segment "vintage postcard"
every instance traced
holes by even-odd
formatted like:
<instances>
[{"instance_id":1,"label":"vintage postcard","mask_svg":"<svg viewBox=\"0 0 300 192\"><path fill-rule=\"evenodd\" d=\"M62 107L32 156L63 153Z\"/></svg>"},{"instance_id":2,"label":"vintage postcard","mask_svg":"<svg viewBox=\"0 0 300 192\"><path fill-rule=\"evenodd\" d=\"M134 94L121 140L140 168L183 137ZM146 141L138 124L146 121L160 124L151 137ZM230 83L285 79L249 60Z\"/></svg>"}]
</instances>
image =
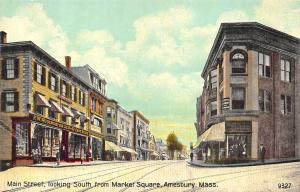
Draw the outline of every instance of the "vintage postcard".
<instances>
[{"instance_id":1,"label":"vintage postcard","mask_svg":"<svg viewBox=\"0 0 300 192\"><path fill-rule=\"evenodd\" d=\"M170 192L223 191L234 192L262 192L267 191L300 192L300 0L99 0L0 0L0 191L14 192L21 191L63 191Z\"/></svg>"}]
</instances>

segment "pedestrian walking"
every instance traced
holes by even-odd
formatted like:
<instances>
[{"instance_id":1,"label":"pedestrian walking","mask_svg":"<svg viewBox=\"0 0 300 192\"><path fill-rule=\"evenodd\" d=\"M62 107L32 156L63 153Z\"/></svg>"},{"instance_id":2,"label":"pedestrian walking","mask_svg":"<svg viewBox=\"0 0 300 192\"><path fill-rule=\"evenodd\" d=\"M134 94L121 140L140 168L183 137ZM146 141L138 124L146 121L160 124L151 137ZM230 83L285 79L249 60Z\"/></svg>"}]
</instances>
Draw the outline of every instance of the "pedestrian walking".
<instances>
[{"instance_id":1,"label":"pedestrian walking","mask_svg":"<svg viewBox=\"0 0 300 192\"><path fill-rule=\"evenodd\" d=\"M193 160L193 152L190 153L191 163Z\"/></svg>"},{"instance_id":2,"label":"pedestrian walking","mask_svg":"<svg viewBox=\"0 0 300 192\"><path fill-rule=\"evenodd\" d=\"M60 153L61 152L57 151L56 156L57 166L61 165L60 164Z\"/></svg>"},{"instance_id":3,"label":"pedestrian walking","mask_svg":"<svg viewBox=\"0 0 300 192\"><path fill-rule=\"evenodd\" d=\"M263 144L260 144L259 151L260 155L260 159L263 164L265 159L265 154L266 150Z\"/></svg>"}]
</instances>

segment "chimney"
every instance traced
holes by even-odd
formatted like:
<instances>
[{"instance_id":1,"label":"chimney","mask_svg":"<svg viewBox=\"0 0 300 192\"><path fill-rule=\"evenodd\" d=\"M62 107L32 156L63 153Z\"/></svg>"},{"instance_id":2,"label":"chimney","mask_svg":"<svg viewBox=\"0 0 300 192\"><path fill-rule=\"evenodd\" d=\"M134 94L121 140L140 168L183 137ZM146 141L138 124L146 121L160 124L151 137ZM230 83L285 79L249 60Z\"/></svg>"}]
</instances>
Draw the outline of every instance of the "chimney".
<instances>
[{"instance_id":1,"label":"chimney","mask_svg":"<svg viewBox=\"0 0 300 192\"><path fill-rule=\"evenodd\" d=\"M65 65L68 70L72 69L71 68L71 57L69 56L65 56Z\"/></svg>"},{"instance_id":2,"label":"chimney","mask_svg":"<svg viewBox=\"0 0 300 192\"><path fill-rule=\"evenodd\" d=\"M1 44L6 43L7 43L7 33L3 31L1 31L0 34L0 42Z\"/></svg>"}]
</instances>

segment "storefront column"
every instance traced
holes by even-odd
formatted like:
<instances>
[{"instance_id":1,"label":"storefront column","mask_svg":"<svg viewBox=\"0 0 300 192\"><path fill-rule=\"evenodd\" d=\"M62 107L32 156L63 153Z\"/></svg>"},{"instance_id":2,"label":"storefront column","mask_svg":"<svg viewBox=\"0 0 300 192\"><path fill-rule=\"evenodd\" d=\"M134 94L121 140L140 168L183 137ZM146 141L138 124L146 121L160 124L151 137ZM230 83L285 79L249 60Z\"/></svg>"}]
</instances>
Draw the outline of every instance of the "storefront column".
<instances>
[{"instance_id":1,"label":"storefront column","mask_svg":"<svg viewBox=\"0 0 300 192\"><path fill-rule=\"evenodd\" d=\"M229 147L228 140L228 136L226 136L226 158L230 157L229 156Z\"/></svg>"}]
</instances>

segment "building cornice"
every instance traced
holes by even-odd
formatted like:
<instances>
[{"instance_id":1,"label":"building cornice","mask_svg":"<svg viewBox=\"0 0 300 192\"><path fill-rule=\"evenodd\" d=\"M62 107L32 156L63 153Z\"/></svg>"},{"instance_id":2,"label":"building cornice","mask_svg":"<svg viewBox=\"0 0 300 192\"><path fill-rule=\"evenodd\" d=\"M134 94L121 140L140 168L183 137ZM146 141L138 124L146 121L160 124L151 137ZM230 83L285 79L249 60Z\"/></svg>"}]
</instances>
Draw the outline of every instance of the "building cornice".
<instances>
[{"instance_id":1,"label":"building cornice","mask_svg":"<svg viewBox=\"0 0 300 192\"><path fill-rule=\"evenodd\" d=\"M21 41L19 42L15 42L0 44L0 51L2 54L6 52L12 53L10 52L15 51L15 52L26 51L30 51L40 59L46 61L46 64L53 68L57 70L61 73L69 77L70 78L74 78L75 81L86 88L87 89L92 89L92 87L87 84L83 81L75 74L70 70L69 70L63 65L53 57L41 48L31 41Z\"/></svg>"},{"instance_id":2,"label":"building cornice","mask_svg":"<svg viewBox=\"0 0 300 192\"><path fill-rule=\"evenodd\" d=\"M295 56L300 54L300 39L285 33L258 23L254 22L242 22L240 23L221 23L220 27L211 49L207 60L205 66L201 75L204 79L206 77L208 69L213 65L215 65L217 58L221 56L222 52L225 50L230 50L232 46L240 43L241 44L247 45L248 49L254 49L260 47L267 49L271 49L285 54Z\"/></svg>"}]
</instances>

